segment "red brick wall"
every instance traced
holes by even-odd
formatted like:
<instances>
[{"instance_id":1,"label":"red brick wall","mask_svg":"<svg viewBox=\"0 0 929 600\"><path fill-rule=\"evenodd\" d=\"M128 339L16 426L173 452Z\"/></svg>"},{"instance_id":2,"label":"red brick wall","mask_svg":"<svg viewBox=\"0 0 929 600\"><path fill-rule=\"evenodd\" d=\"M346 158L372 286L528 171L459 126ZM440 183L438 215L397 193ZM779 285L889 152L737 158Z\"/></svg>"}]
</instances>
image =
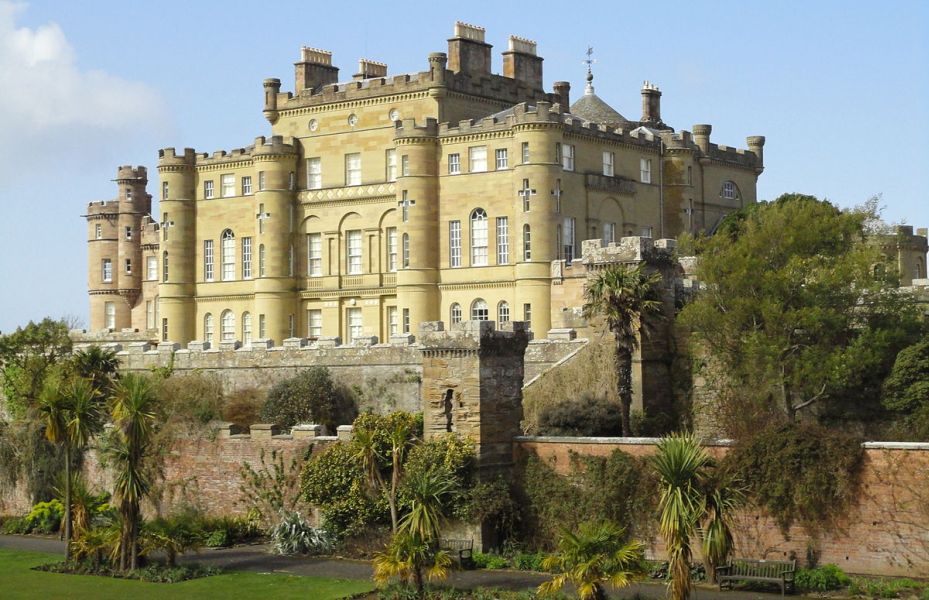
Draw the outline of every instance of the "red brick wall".
<instances>
[{"instance_id":1,"label":"red brick wall","mask_svg":"<svg viewBox=\"0 0 929 600\"><path fill-rule=\"evenodd\" d=\"M837 515L835 528L814 541L800 526L794 526L784 536L772 519L760 509L745 510L737 516L735 529L736 555L751 558L783 558L795 552L799 564L805 564L808 547L818 548L820 564L834 563L849 573L929 577L929 445L887 444L867 443L861 477L860 498L842 515ZM622 443L617 440L588 441L566 438L519 438L515 451L518 457L533 454L550 461L557 472L565 473L570 466L569 452L594 456L606 456L618 448L635 456L647 456L654 452L655 440L638 440L632 443ZM656 540L651 540L650 547L656 557L662 556L662 545ZM711 452L717 456L725 454L727 447L720 445L711 447Z\"/></svg>"}]
</instances>

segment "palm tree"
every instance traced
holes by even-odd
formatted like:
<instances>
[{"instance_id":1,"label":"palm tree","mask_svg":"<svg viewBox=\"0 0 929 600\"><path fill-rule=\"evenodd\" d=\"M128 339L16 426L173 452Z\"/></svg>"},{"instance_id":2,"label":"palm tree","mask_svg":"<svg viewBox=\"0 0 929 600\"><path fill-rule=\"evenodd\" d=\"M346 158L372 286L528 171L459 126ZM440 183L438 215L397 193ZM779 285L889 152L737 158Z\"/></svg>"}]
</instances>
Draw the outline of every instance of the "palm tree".
<instances>
[{"instance_id":1,"label":"palm tree","mask_svg":"<svg viewBox=\"0 0 929 600\"><path fill-rule=\"evenodd\" d=\"M715 583L715 569L726 562L732 551L734 545L731 527L733 512L744 503L745 498L743 489L733 480L720 480L709 485L707 491L706 513L703 519L704 523L700 530L702 538L702 551L709 583Z\"/></svg>"},{"instance_id":2,"label":"palm tree","mask_svg":"<svg viewBox=\"0 0 929 600\"><path fill-rule=\"evenodd\" d=\"M661 279L660 273L647 274L641 264L632 267L622 264L614 264L606 267L599 271L586 287L585 294L584 316L588 319L598 315L603 316L615 339L616 353L617 392L621 405L621 418L622 436L631 436L630 416L632 397L632 355L639 345L637 334L642 328L644 318L649 315L658 315L662 305L658 295L657 286Z\"/></svg>"},{"instance_id":3,"label":"palm tree","mask_svg":"<svg viewBox=\"0 0 929 600\"><path fill-rule=\"evenodd\" d=\"M144 462L153 435L156 416L155 411L156 396L150 380L142 375L128 374L116 384L113 397L112 416L115 427L115 435L108 452L116 467L116 474L114 486L114 497L118 501L122 524L122 533L120 543L120 569L137 568L139 551L138 543L140 523L140 503L150 489L151 481Z\"/></svg>"},{"instance_id":4,"label":"palm tree","mask_svg":"<svg viewBox=\"0 0 929 600\"><path fill-rule=\"evenodd\" d=\"M674 434L661 440L652 459L660 480L661 492L659 502L659 532L664 539L668 556L670 581L669 586L669 597L673 600L687 600L691 591L690 566L692 555L691 539L697 532L699 524L706 513L707 501L704 485L710 458L695 437L689 434Z\"/></svg>"},{"instance_id":5,"label":"palm tree","mask_svg":"<svg viewBox=\"0 0 929 600\"><path fill-rule=\"evenodd\" d=\"M374 417L374 423L368 415L364 421L364 426L359 426L357 420L352 443L356 456L361 463L370 490L387 491L387 498L390 509L393 534L398 531L399 519L397 498L402 478L403 464L408 449L413 442L416 421L412 414L401 411L396 411L385 417ZM391 470L389 488L382 471L387 467L386 446L389 445Z\"/></svg>"},{"instance_id":6,"label":"palm tree","mask_svg":"<svg viewBox=\"0 0 929 600\"><path fill-rule=\"evenodd\" d=\"M72 526L72 458L74 451L80 451L86 448L93 434L100 428L100 417L97 407L97 395L89 381L79 377L72 377L64 382L60 376L56 375L46 379L39 398L39 410L44 422L46 438L53 443L60 444L64 451L64 533L67 561L71 556Z\"/></svg>"},{"instance_id":7,"label":"palm tree","mask_svg":"<svg viewBox=\"0 0 929 600\"><path fill-rule=\"evenodd\" d=\"M607 583L618 588L625 587L630 583L634 566L642 556L643 544L637 541L626 541L623 529L610 522L585 522L580 525L577 534L564 529L558 543L558 551L543 559L542 566L544 570L558 573L553 579L540 585L538 591L541 596L557 592L569 581L575 586L580 600L606 600L607 596L604 587Z\"/></svg>"},{"instance_id":8,"label":"palm tree","mask_svg":"<svg viewBox=\"0 0 929 600\"><path fill-rule=\"evenodd\" d=\"M105 349L93 344L89 348L78 350L72 355L71 362L78 375L88 380L100 396L104 398L108 396L112 386L118 375L119 360L115 351L111 349Z\"/></svg>"}]
</instances>

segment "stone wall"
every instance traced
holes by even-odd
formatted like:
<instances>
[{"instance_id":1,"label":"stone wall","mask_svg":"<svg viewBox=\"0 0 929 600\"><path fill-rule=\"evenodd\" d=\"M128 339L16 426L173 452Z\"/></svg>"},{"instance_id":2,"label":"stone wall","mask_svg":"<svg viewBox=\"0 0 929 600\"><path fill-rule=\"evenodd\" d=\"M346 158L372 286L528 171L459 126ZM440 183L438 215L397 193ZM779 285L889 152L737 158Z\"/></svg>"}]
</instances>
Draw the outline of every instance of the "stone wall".
<instances>
[{"instance_id":1,"label":"stone wall","mask_svg":"<svg viewBox=\"0 0 929 600\"><path fill-rule=\"evenodd\" d=\"M869 442L864 444L865 454L861 477L860 497L847 513L837 518L837 528L814 539L799 526L794 526L784 536L771 518L759 509L745 510L737 516L735 529L736 555L751 558L779 559L793 555L804 565L809 548L816 549L820 564L833 563L849 573L908 576L924 576L929 574L929 444ZM518 457L535 454L550 463L557 472L565 473L570 467L570 453L606 457L617 448L635 456L653 455L658 440L651 438L563 438L517 437L516 453ZM728 450L728 444L722 442L709 445L711 454L722 457ZM663 545L657 540L651 540L649 546L652 557L663 557Z\"/></svg>"}]
</instances>

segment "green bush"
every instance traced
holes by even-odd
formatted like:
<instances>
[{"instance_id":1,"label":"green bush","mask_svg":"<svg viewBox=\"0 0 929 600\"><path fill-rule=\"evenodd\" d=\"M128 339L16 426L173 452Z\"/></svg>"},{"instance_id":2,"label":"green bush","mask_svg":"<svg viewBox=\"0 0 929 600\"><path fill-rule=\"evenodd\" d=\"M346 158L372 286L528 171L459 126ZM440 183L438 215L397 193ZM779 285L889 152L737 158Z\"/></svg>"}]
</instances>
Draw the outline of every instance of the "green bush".
<instances>
[{"instance_id":1,"label":"green bush","mask_svg":"<svg viewBox=\"0 0 929 600\"><path fill-rule=\"evenodd\" d=\"M270 534L273 553L283 555L317 555L332 552L333 542L330 535L323 530L312 527L300 513L296 512L281 513L280 521L270 528Z\"/></svg>"},{"instance_id":2,"label":"green bush","mask_svg":"<svg viewBox=\"0 0 929 600\"><path fill-rule=\"evenodd\" d=\"M262 538L263 534L256 519L245 517L225 517L199 517L196 527L200 533L203 545L211 548L224 547L253 542Z\"/></svg>"},{"instance_id":3,"label":"green bush","mask_svg":"<svg viewBox=\"0 0 929 600\"><path fill-rule=\"evenodd\" d=\"M255 387L247 387L233 391L226 396L222 410L222 420L233 423L239 429L244 429L260 421L261 410L266 400L265 392Z\"/></svg>"},{"instance_id":4,"label":"green bush","mask_svg":"<svg viewBox=\"0 0 929 600\"><path fill-rule=\"evenodd\" d=\"M25 534L29 532L29 523L25 517L12 517L4 520L0 530L4 534L10 535L13 534Z\"/></svg>"},{"instance_id":5,"label":"green bush","mask_svg":"<svg viewBox=\"0 0 929 600\"><path fill-rule=\"evenodd\" d=\"M803 592L809 592L811 591L822 592L842 589L852 583L851 578L847 575L835 564L826 564L821 567L810 569L799 569L795 576L795 582L797 589Z\"/></svg>"},{"instance_id":6,"label":"green bush","mask_svg":"<svg viewBox=\"0 0 929 600\"><path fill-rule=\"evenodd\" d=\"M900 598L918 597L922 600L929 595L929 583L905 578L886 579L880 578L876 579L854 578L849 587L850 594L877 599Z\"/></svg>"},{"instance_id":7,"label":"green bush","mask_svg":"<svg viewBox=\"0 0 929 600\"><path fill-rule=\"evenodd\" d=\"M615 436L621 434L620 421L620 404L604 395L597 395L586 393L579 397L563 400L557 403L547 404L540 408L538 418L538 435L547 436Z\"/></svg>"},{"instance_id":8,"label":"green bush","mask_svg":"<svg viewBox=\"0 0 929 600\"><path fill-rule=\"evenodd\" d=\"M159 403L171 423L195 429L201 428L211 421L221 419L224 399L222 379L218 376L195 371L185 374L173 374L169 377L160 381L158 388Z\"/></svg>"},{"instance_id":9,"label":"green bush","mask_svg":"<svg viewBox=\"0 0 929 600\"><path fill-rule=\"evenodd\" d=\"M506 569L511 565L505 557L498 555L489 553L473 552L473 564L478 568L495 570L493 569Z\"/></svg>"},{"instance_id":10,"label":"green bush","mask_svg":"<svg viewBox=\"0 0 929 600\"><path fill-rule=\"evenodd\" d=\"M336 425L352 423L358 411L350 397L336 388L326 367L315 366L298 373L295 377L278 382L270 389L265 402L260 412L260 417L263 422L276 424L283 427L291 427L300 423L313 423L325 425L329 431L335 431Z\"/></svg>"},{"instance_id":11,"label":"green bush","mask_svg":"<svg viewBox=\"0 0 929 600\"><path fill-rule=\"evenodd\" d=\"M26 533L54 534L59 531L64 514L64 508L62 503L56 499L45 502L41 502L34 505L30 512L25 518Z\"/></svg>"},{"instance_id":12,"label":"green bush","mask_svg":"<svg viewBox=\"0 0 929 600\"><path fill-rule=\"evenodd\" d=\"M517 569L531 571L543 571L542 564L545 555L541 553L535 553L519 552L511 557L512 566Z\"/></svg>"}]
</instances>

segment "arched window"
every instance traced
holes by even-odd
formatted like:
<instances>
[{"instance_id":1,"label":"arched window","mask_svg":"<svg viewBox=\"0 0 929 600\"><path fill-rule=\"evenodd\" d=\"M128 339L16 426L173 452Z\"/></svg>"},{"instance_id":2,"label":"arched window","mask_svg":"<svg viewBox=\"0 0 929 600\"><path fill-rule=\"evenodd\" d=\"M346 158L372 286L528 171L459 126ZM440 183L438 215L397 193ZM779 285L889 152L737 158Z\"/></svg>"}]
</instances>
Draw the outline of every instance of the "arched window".
<instances>
[{"instance_id":1,"label":"arched window","mask_svg":"<svg viewBox=\"0 0 929 600\"><path fill-rule=\"evenodd\" d=\"M225 342L235 340L235 321L233 312L227 309L222 312L221 317L221 341Z\"/></svg>"},{"instance_id":2,"label":"arched window","mask_svg":"<svg viewBox=\"0 0 929 600\"><path fill-rule=\"evenodd\" d=\"M497 323L505 323L510 321L510 309L508 304L506 301L502 301L498 304L497 311Z\"/></svg>"},{"instance_id":3,"label":"arched window","mask_svg":"<svg viewBox=\"0 0 929 600\"><path fill-rule=\"evenodd\" d=\"M244 312L242 315L242 328L243 344L246 346L250 346L252 339L252 329L251 316L249 312Z\"/></svg>"},{"instance_id":4,"label":"arched window","mask_svg":"<svg viewBox=\"0 0 929 600\"><path fill-rule=\"evenodd\" d=\"M258 258L259 266L258 264L259 277L264 277L265 275L266 253L264 244L259 244L259 254Z\"/></svg>"},{"instance_id":5,"label":"arched window","mask_svg":"<svg viewBox=\"0 0 929 600\"><path fill-rule=\"evenodd\" d=\"M211 313L206 313L204 317L204 341L211 343L213 338L214 326L213 317Z\"/></svg>"},{"instance_id":6,"label":"arched window","mask_svg":"<svg viewBox=\"0 0 929 600\"><path fill-rule=\"evenodd\" d=\"M486 266L488 263L488 231L487 214L483 209L479 208L473 211L470 216L471 228L471 266Z\"/></svg>"},{"instance_id":7,"label":"arched window","mask_svg":"<svg viewBox=\"0 0 929 600\"><path fill-rule=\"evenodd\" d=\"M462 312L461 307L459 303L452 303L450 311L450 321L452 324L461 322L462 316Z\"/></svg>"},{"instance_id":8,"label":"arched window","mask_svg":"<svg viewBox=\"0 0 929 600\"><path fill-rule=\"evenodd\" d=\"M720 195L725 199L733 200L739 198L739 192L737 187L735 183L731 181L727 181L723 183Z\"/></svg>"},{"instance_id":9,"label":"arched window","mask_svg":"<svg viewBox=\"0 0 929 600\"><path fill-rule=\"evenodd\" d=\"M410 265L410 244L409 235L405 232L402 237L402 267L407 269Z\"/></svg>"},{"instance_id":10,"label":"arched window","mask_svg":"<svg viewBox=\"0 0 929 600\"><path fill-rule=\"evenodd\" d=\"M222 280L226 281L235 279L235 256L236 252L235 245L235 237L232 231L228 229L221 234L221 242Z\"/></svg>"},{"instance_id":11,"label":"arched window","mask_svg":"<svg viewBox=\"0 0 929 600\"><path fill-rule=\"evenodd\" d=\"M471 320L485 321L489 319L489 311L487 303L482 299L479 298L474 301L471 306Z\"/></svg>"},{"instance_id":12,"label":"arched window","mask_svg":"<svg viewBox=\"0 0 929 600\"><path fill-rule=\"evenodd\" d=\"M168 282L168 252L164 250L163 255L163 259L162 274L163 282Z\"/></svg>"},{"instance_id":13,"label":"arched window","mask_svg":"<svg viewBox=\"0 0 929 600\"><path fill-rule=\"evenodd\" d=\"M523 250L524 260L527 261L531 260L531 232L529 223L523 226Z\"/></svg>"}]
</instances>

